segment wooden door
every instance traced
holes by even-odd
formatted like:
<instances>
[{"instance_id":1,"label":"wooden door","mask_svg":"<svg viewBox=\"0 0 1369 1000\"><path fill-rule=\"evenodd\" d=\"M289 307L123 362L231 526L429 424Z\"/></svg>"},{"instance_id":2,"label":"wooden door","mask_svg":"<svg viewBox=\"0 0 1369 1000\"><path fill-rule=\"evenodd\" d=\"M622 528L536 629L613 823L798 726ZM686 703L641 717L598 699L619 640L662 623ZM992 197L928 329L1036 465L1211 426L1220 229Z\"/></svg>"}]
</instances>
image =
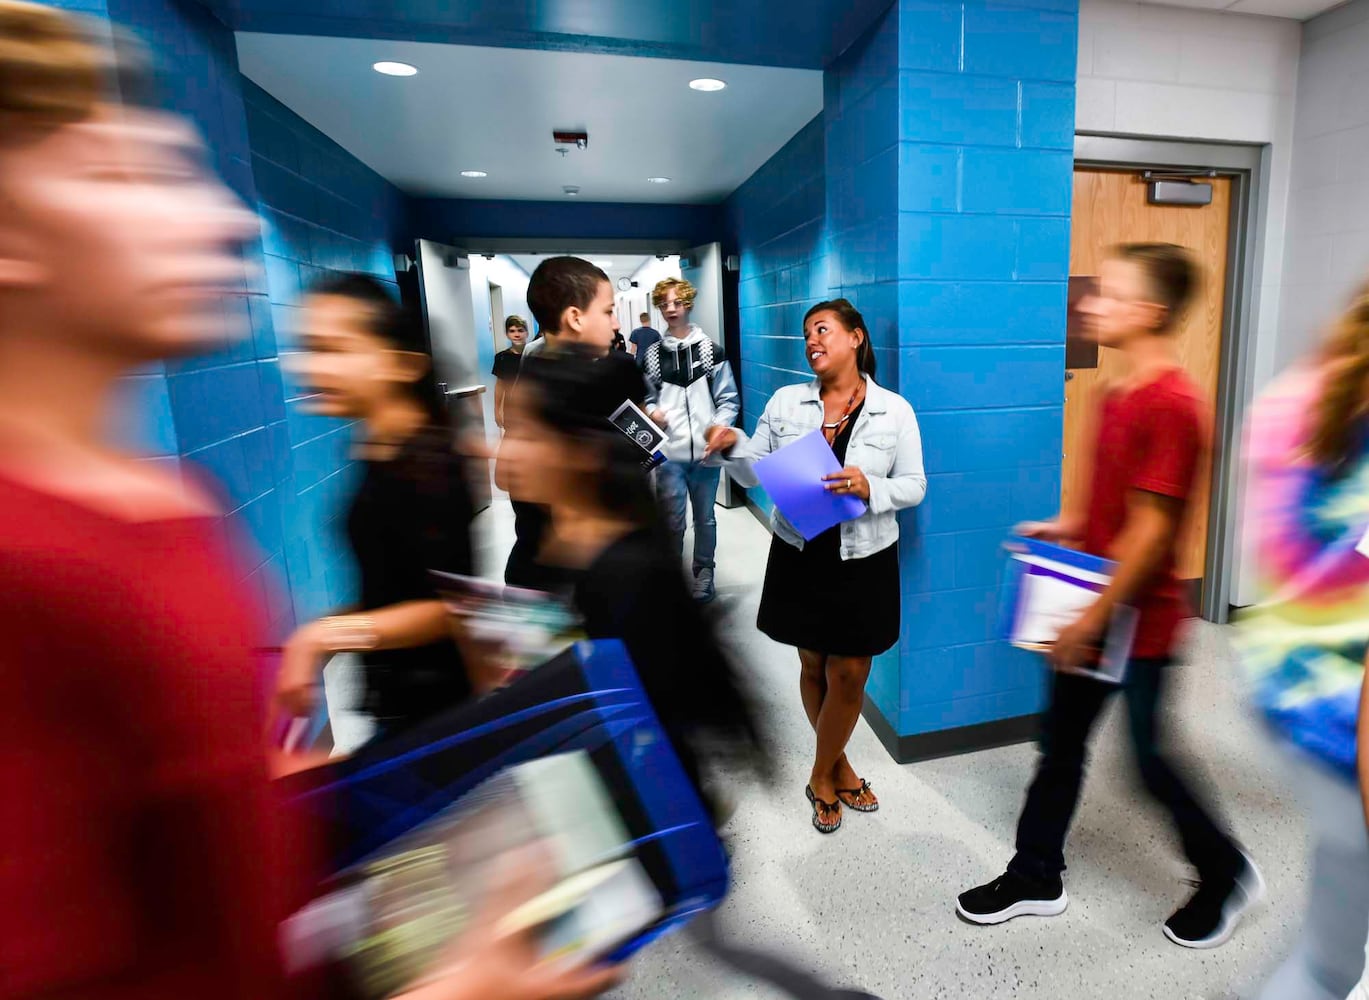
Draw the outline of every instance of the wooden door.
<instances>
[{"instance_id":1,"label":"wooden door","mask_svg":"<svg viewBox=\"0 0 1369 1000\"><path fill-rule=\"evenodd\" d=\"M1214 426L1221 355L1232 187L1231 178L1212 178L1213 198L1209 206L1156 206L1147 203L1147 186L1136 173L1082 169L1075 170L1071 242L1071 275L1097 275L1099 263L1110 247L1123 242L1167 242L1188 248L1202 267L1201 283L1179 329L1174 334L1182 363L1206 395L1210 426ZM1100 349L1097 368L1071 369L1065 388L1062 509L1083 498L1087 487L1086 457L1094 434L1102 386L1124 372L1122 355L1113 349ZM1202 579L1206 562L1212 467L1210 463L1202 470L1188 522L1183 529L1179 552L1180 577L1192 580Z\"/></svg>"}]
</instances>

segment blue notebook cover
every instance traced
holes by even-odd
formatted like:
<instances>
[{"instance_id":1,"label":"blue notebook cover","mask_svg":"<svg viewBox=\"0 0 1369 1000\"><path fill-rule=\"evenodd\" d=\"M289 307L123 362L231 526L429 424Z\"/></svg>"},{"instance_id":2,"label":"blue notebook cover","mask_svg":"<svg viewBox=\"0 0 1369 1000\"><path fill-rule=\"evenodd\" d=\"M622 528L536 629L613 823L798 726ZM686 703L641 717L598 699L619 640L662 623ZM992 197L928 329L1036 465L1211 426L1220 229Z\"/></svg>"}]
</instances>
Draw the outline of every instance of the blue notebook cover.
<instances>
[{"instance_id":1,"label":"blue notebook cover","mask_svg":"<svg viewBox=\"0 0 1369 1000\"><path fill-rule=\"evenodd\" d=\"M811 540L829 528L862 515L867 509L867 504L856 496L829 491L822 477L841 471L842 466L820 430L815 430L756 461L753 467L755 474L777 508L806 540Z\"/></svg>"},{"instance_id":2,"label":"blue notebook cover","mask_svg":"<svg viewBox=\"0 0 1369 1000\"><path fill-rule=\"evenodd\" d=\"M1081 571L1111 576L1116 566L1114 561L1048 542L1014 536L1005 543L1005 549L1011 554L1027 554L1054 561ZM1019 559L1008 558L1000 594L997 634L1001 640L1011 639L1016 618L1021 580L1032 567Z\"/></svg>"}]
</instances>

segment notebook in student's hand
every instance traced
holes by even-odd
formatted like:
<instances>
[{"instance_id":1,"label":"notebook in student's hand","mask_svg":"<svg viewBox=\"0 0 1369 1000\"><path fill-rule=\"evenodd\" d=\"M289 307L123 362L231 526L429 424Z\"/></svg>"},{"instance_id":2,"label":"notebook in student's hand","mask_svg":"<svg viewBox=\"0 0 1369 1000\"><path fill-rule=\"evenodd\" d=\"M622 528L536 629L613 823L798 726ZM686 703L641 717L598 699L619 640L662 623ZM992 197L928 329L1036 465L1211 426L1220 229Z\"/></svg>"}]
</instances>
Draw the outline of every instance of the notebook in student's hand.
<instances>
[{"instance_id":1,"label":"notebook in student's hand","mask_svg":"<svg viewBox=\"0 0 1369 1000\"><path fill-rule=\"evenodd\" d=\"M1038 540L1014 538L1007 544L1011 555L1001 596L1003 615L999 631L1017 648L1041 652L1049 651L1061 631L1079 618L1111 582L1115 562ZM1139 616L1135 608L1122 606L1115 609L1096 664L1073 671L1115 684L1124 682Z\"/></svg>"},{"instance_id":2,"label":"notebook in student's hand","mask_svg":"<svg viewBox=\"0 0 1369 1000\"><path fill-rule=\"evenodd\" d=\"M665 431L640 408L630 400L625 400L609 418L609 422L636 444L643 454L642 465L648 471L664 463L665 458L660 449L667 439Z\"/></svg>"}]
</instances>

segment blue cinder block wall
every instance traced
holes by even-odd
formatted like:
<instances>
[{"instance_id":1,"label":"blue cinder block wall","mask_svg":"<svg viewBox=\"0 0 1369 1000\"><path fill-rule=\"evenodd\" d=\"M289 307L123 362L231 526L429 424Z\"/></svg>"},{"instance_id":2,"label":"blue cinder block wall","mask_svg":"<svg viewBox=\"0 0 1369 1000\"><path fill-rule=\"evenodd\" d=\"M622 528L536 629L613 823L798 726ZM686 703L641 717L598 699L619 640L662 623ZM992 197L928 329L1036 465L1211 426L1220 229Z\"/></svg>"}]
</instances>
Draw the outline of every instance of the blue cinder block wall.
<instances>
[{"instance_id":1,"label":"blue cinder block wall","mask_svg":"<svg viewBox=\"0 0 1369 1000\"><path fill-rule=\"evenodd\" d=\"M275 365L279 349L288 351L299 327L299 303L302 293L330 272L361 271L384 281L398 297L392 257L404 244L407 205L401 192L249 80L242 80L252 170L262 219L267 315L253 317L261 363ZM284 422L270 428L277 447L287 449L290 460L277 487L285 498L280 521L295 613L303 621L355 599L355 573L341 520L355 483L355 469L348 459L351 429L347 422L307 414L296 402L300 389L287 374L282 382L286 400Z\"/></svg>"},{"instance_id":2,"label":"blue cinder block wall","mask_svg":"<svg viewBox=\"0 0 1369 1000\"><path fill-rule=\"evenodd\" d=\"M1076 0L902 0L827 69L824 113L755 174L728 202L729 240L741 258L741 372L746 418L751 427L775 387L810 376L802 357L800 317L820 297L844 294L866 315L882 381L911 400L921 423L930 490L924 506L901 515L903 627L899 646L874 663L867 712L891 751L908 758L1027 731L1020 723L1039 710L1044 685L1040 663L994 639L1002 540L1015 521L1051 515L1058 507L1077 33Z\"/></svg>"}]
</instances>

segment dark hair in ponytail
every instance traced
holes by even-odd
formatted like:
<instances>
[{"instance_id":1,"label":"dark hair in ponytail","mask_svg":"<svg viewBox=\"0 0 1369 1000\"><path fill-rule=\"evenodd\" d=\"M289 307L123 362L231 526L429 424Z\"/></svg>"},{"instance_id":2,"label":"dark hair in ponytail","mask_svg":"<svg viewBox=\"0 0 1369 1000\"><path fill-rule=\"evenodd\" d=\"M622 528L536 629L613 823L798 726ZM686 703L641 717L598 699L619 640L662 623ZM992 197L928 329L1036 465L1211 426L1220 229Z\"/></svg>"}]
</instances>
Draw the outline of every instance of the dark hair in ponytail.
<instances>
[{"instance_id":1,"label":"dark hair in ponytail","mask_svg":"<svg viewBox=\"0 0 1369 1000\"><path fill-rule=\"evenodd\" d=\"M842 326L852 332L859 330L862 335L861 342L857 348L857 365L860 372L874 380L876 373L876 358L870 338L869 329L862 315L850 301L844 298L819 302L806 313L803 321L805 326L810 318L821 312L830 312L836 315Z\"/></svg>"},{"instance_id":2,"label":"dark hair in ponytail","mask_svg":"<svg viewBox=\"0 0 1369 1000\"><path fill-rule=\"evenodd\" d=\"M446 427L449 423L446 401L439 387L439 381L427 336L421 319L413 309L402 306L385 284L370 275L350 272L341 272L326 276L310 287L309 294L345 298L366 306L371 315L367 327L370 333L383 340L393 350L422 356L427 362L425 372L410 384L408 392L424 409L432 426Z\"/></svg>"}]
</instances>

